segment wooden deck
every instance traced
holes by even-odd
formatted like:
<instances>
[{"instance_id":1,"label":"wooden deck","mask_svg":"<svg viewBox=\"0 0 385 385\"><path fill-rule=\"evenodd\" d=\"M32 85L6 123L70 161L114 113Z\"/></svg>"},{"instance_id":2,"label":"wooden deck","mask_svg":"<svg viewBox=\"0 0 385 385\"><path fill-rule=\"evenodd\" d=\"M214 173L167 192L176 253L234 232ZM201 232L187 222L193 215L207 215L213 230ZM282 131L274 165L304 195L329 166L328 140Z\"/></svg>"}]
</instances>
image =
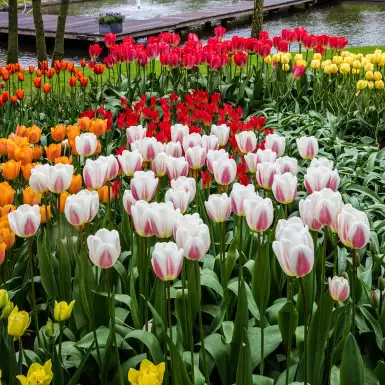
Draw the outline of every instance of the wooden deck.
<instances>
[{"instance_id":1,"label":"wooden deck","mask_svg":"<svg viewBox=\"0 0 385 385\"><path fill-rule=\"evenodd\" d=\"M123 32L117 35L117 40L122 40L125 36L140 37L144 37L166 31L174 30L178 31L189 27L198 26L208 23L215 22L221 22L238 18L252 15L253 11L253 1L249 1L221 7L205 9L167 16L158 17L145 20L126 19L123 24ZM98 18L67 16L65 39L70 40L100 41L104 38L99 32ZM314 3L314 0L264 0L264 8L266 12L297 5ZM32 15L19 14L19 36L34 36L35 34L33 19ZM46 37L55 37L56 31L57 15L43 15ZM8 12L0 12L0 33L4 34L8 33Z\"/></svg>"}]
</instances>

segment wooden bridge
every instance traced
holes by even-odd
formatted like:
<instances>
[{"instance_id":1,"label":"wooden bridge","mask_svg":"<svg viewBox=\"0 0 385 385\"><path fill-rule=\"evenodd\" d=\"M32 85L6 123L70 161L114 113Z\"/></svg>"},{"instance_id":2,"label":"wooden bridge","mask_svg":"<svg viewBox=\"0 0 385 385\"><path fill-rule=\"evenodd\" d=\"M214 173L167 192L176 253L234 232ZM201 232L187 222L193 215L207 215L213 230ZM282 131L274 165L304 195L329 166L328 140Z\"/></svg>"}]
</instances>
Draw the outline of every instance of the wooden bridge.
<instances>
[{"instance_id":1,"label":"wooden bridge","mask_svg":"<svg viewBox=\"0 0 385 385\"><path fill-rule=\"evenodd\" d=\"M220 7L205 9L166 16L161 16L150 19L143 20L127 19L123 22L123 32L117 35L117 40L122 40L125 36L140 37L144 37L171 30L180 31L190 27L194 27L215 22L225 23L237 18L249 16L253 15L253 1L248 1ZM103 40L103 35L99 33L99 26L97 18L68 16L66 24L65 37L68 40L99 41ZM318 0L264 0L264 12L271 12L282 8L293 7L297 5L314 3ZM19 32L19 36L35 36L35 31L32 15L19 14L18 22ZM56 31L57 19L57 15L43 15L45 33L46 37L51 38L55 37ZM0 12L0 34L8 34L8 12Z\"/></svg>"}]
</instances>

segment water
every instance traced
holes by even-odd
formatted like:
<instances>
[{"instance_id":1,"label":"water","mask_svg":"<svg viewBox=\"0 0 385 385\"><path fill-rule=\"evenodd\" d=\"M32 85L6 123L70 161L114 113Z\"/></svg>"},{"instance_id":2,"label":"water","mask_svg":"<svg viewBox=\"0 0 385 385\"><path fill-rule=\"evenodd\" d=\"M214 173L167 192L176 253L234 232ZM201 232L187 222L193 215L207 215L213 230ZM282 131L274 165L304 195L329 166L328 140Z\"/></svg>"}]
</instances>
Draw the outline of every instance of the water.
<instances>
[{"instance_id":1,"label":"water","mask_svg":"<svg viewBox=\"0 0 385 385\"><path fill-rule=\"evenodd\" d=\"M280 34L281 29L286 28L292 29L299 26L305 27L310 33L319 34L325 33L335 35L346 36L349 40L349 46L372 46L385 45L385 37L383 33L383 20L385 20L385 3L357 3L345 2L341 4L310 7L306 10L298 8L297 12L281 12L265 19L264 27L272 36ZM92 2L76 3L70 5L69 15L95 17L104 12L120 12L125 15L127 19L146 19L158 16L182 13L188 11L228 5L237 2L236 0L141 0L141 6L138 10L136 0L97 0ZM36 64L34 42L20 44L20 61L23 65ZM75 47L69 42L67 50L67 59L77 61L88 54L86 46ZM227 38L235 35L244 36L250 36L250 25L238 22L229 27ZM6 58L6 42L0 45L0 65L4 65ZM59 7L43 7L44 13L57 14ZM198 32L203 39L213 32L202 30Z\"/></svg>"}]
</instances>

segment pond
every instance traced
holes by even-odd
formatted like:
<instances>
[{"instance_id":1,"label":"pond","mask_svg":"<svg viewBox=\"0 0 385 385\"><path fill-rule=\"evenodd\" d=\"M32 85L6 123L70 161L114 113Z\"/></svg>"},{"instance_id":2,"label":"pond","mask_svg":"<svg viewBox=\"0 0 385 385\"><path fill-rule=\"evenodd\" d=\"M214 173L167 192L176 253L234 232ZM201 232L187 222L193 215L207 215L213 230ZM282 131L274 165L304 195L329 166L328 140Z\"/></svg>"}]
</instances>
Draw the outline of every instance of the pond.
<instances>
[{"instance_id":1,"label":"pond","mask_svg":"<svg viewBox=\"0 0 385 385\"><path fill-rule=\"evenodd\" d=\"M302 26L312 33L318 34L322 33L347 36L350 46L366 46L385 45L385 37L383 33L383 25L385 18L385 2L367 3L344 2L339 4L318 6L311 7L306 10L300 8L294 12L280 12L266 18L264 27L273 36L279 34L282 28L293 28ZM70 5L69 14L79 16L93 16L97 17L100 13L109 11L120 12L128 18L141 19L152 18L157 16L175 14L198 9L205 9L237 2L232 0L141 0L140 9L138 9L137 0L97 0L90 2L75 3ZM25 65L35 61L34 42L20 45L20 61ZM87 55L87 51L83 45L80 49L72 44L67 44L67 59L76 61ZM229 29L228 37L235 35L250 36L250 25L243 23L235 23L233 27ZM6 57L6 43L0 46L0 65L4 64ZM54 14L58 12L58 6L44 8L45 13ZM207 37L212 31L203 30L199 32L202 37Z\"/></svg>"}]
</instances>

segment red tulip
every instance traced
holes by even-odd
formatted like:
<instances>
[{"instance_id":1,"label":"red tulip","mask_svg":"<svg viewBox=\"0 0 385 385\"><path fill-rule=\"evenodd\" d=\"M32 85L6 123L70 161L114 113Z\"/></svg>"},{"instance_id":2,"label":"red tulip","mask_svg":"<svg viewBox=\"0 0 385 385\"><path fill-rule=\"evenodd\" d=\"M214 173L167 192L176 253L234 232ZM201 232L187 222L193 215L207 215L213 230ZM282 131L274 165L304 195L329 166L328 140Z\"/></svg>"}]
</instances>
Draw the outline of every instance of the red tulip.
<instances>
[{"instance_id":1,"label":"red tulip","mask_svg":"<svg viewBox=\"0 0 385 385\"><path fill-rule=\"evenodd\" d=\"M303 39L303 43L304 47L306 50L313 49L316 47L316 38L314 35L308 34L309 35L305 35Z\"/></svg>"},{"instance_id":2,"label":"red tulip","mask_svg":"<svg viewBox=\"0 0 385 385\"><path fill-rule=\"evenodd\" d=\"M115 63L115 62L114 58L110 55L108 55L104 60L104 62L103 60L105 66L109 69L113 68L113 67Z\"/></svg>"},{"instance_id":3,"label":"red tulip","mask_svg":"<svg viewBox=\"0 0 385 385\"><path fill-rule=\"evenodd\" d=\"M220 57L216 55L214 55L209 59L208 64L211 70L217 71L221 69L223 65L222 61Z\"/></svg>"},{"instance_id":4,"label":"red tulip","mask_svg":"<svg viewBox=\"0 0 385 385\"><path fill-rule=\"evenodd\" d=\"M97 43L89 46L89 53L90 57L94 60L99 56L102 51L102 47Z\"/></svg>"},{"instance_id":5,"label":"red tulip","mask_svg":"<svg viewBox=\"0 0 385 385\"><path fill-rule=\"evenodd\" d=\"M174 47L178 46L181 40L181 39L179 35L172 33L174 34L169 34L169 41L171 46Z\"/></svg>"},{"instance_id":6,"label":"red tulip","mask_svg":"<svg viewBox=\"0 0 385 385\"><path fill-rule=\"evenodd\" d=\"M214 29L215 36L220 40L222 40L226 33L226 29L224 28L225 27L219 26Z\"/></svg>"},{"instance_id":7,"label":"red tulip","mask_svg":"<svg viewBox=\"0 0 385 385\"><path fill-rule=\"evenodd\" d=\"M235 64L239 67L243 67L246 65L247 61L247 54L244 52L236 52L234 55L234 60Z\"/></svg>"},{"instance_id":8,"label":"red tulip","mask_svg":"<svg viewBox=\"0 0 385 385\"><path fill-rule=\"evenodd\" d=\"M159 47L157 43L153 43L155 44L148 44L146 48L146 52L149 58L152 59L156 58L159 54Z\"/></svg>"},{"instance_id":9,"label":"red tulip","mask_svg":"<svg viewBox=\"0 0 385 385\"><path fill-rule=\"evenodd\" d=\"M298 80L303 76L306 71L306 66L299 65L294 65L292 72L292 77L297 80Z\"/></svg>"},{"instance_id":10,"label":"red tulip","mask_svg":"<svg viewBox=\"0 0 385 385\"><path fill-rule=\"evenodd\" d=\"M282 52L288 52L289 50L289 45L287 41L281 41L278 45L278 50Z\"/></svg>"},{"instance_id":11,"label":"red tulip","mask_svg":"<svg viewBox=\"0 0 385 385\"><path fill-rule=\"evenodd\" d=\"M278 49L279 44L282 40L281 36L277 36L273 37L273 43L274 47Z\"/></svg>"},{"instance_id":12,"label":"red tulip","mask_svg":"<svg viewBox=\"0 0 385 385\"><path fill-rule=\"evenodd\" d=\"M293 42L294 38L294 32L290 30L286 29L282 29L281 34L282 40L287 41L290 45Z\"/></svg>"},{"instance_id":13,"label":"red tulip","mask_svg":"<svg viewBox=\"0 0 385 385\"><path fill-rule=\"evenodd\" d=\"M116 39L116 35L113 33L107 33L105 34L104 35L104 42L107 48L109 48L115 43Z\"/></svg>"},{"instance_id":14,"label":"red tulip","mask_svg":"<svg viewBox=\"0 0 385 385\"><path fill-rule=\"evenodd\" d=\"M148 57L146 52L143 51L139 53L137 57L137 61L140 66L146 66L148 63Z\"/></svg>"},{"instance_id":15,"label":"red tulip","mask_svg":"<svg viewBox=\"0 0 385 385\"><path fill-rule=\"evenodd\" d=\"M192 69L194 67L195 63L195 56L188 54L189 55L184 55L182 58L182 65L184 69Z\"/></svg>"},{"instance_id":16,"label":"red tulip","mask_svg":"<svg viewBox=\"0 0 385 385\"><path fill-rule=\"evenodd\" d=\"M259 52L258 52L261 57L268 57L266 56L270 55L271 51L271 46L267 44L264 44L260 46Z\"/></svg>"}]
</instances>

